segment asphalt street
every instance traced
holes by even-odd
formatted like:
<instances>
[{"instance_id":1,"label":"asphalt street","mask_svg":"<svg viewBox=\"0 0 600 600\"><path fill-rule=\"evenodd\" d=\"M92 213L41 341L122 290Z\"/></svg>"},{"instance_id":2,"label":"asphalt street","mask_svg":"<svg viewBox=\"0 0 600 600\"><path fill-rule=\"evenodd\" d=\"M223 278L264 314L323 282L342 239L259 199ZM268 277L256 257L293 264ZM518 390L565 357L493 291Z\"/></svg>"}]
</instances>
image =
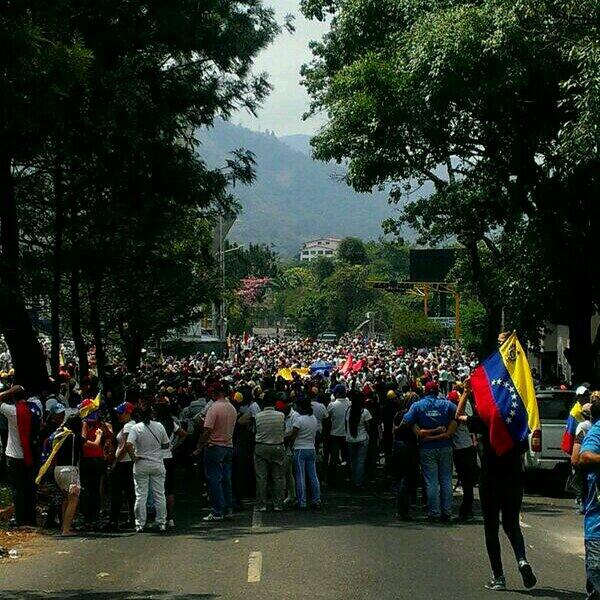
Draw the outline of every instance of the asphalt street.
<instances>
[{"instance_id":1,"label":"asphalt street","mask_svg":"<svg viewBox=\"0 0 600 600\"><path fill-rule=\"evenodd\" d=\"M421 518L408 524L395 521L391 495L332 493L325 496L326 503L320 512L253 513L250 505L231 522L208 524L200 521L204 513L193 491L195 486L189 484L188 499L178 504L178 528L167 535L130 533L66 539L47 536L21 559L0 561L0 599L5 600L108 600L294 599L321 598L334 600L369 599L479 600L497 595L482 588L489 575L481 519L466 525L430 525ZM573 500L527 496L522 517L529 556L539 578L538 589L524 591L507 543L503 545L508 589L505 598L534 598L558 600L584 600L583 548L580 517L573 509Z\"/></svg>"}]
</instances>

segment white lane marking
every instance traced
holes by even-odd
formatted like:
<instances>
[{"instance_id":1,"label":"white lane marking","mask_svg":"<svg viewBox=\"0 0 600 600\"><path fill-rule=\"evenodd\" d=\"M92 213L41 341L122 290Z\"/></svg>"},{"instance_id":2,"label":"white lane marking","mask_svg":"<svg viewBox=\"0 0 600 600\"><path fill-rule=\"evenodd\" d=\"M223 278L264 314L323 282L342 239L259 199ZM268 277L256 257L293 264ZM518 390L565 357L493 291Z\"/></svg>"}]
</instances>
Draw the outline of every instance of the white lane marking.
<instances>
[{"instance_id":1,"label":"white lane marking","mask_svg":"<svg viewBox=\"0 0 600 600\"><path fill-rule=\"evenodd\" d=\"M252 523L252 528L255 529L260 528L262 525L262 512L259 511L255 509L253 512Z\"/></svg>"},{"instance_id":2,"label":"white lane marking","mask_svg":"<svg viewBox=\"0 0 600 600\"><path fill-rule=\"evenodd\" d=\"M248 561L248 575L247 579L248 583L256 583L260 582L261 578L262 570L262 552L258 551L255 551L250 553Z\"/></svg>"}]
</instances>

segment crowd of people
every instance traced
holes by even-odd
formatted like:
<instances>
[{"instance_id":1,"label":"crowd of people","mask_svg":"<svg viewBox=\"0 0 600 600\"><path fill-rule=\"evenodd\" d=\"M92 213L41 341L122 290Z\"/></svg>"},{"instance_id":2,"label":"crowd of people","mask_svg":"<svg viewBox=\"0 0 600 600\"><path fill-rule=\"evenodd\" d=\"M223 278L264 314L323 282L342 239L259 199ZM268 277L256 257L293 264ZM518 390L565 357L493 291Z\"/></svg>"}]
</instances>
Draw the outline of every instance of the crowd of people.
<instances>
[{"instance_id":1,"label":"crowd of people","mask_svg":"<svg viewBox=\"0 0 600 600\"><path fill-rule=\"evenodd\" d=\"M233 342L225 355L201 354L182 359L170 357L147 361L133 374L120 365L111 366L100 380L93 376L77 381L75 364L68 364L39 396L32 397L5 372L0 393L0 437L14 500L14 524L59 527L62 536L77 535L80 531L133 529L141 533L150 526L160 531L175 527L178 471L202 465L197 478L207 492L206 522L228 520L253 502L255 511L317 510L322 506L324 490L343 487L360 490L371 485L390 485L396 497L396 518L410 522L421 504L430 522L449 524L473 519L474 488L479 484L486 545L494 577L485 586L496 591L506 589L499 539L500 522L509 539L526 588L537 582L527 558L519 518L523 492L522 445L499 457L491 448L485 424L472 408L469 377L478 360L451 343L431 349L396 348L385 342L347 336L334 343L303 339L250 338ZM462 489L462 499L454 516L453 470ZM600 461L600 445L593 458L583 442L580 461ZM585 440L596 439L591 431Z\"/></svg>"}]
</instances>

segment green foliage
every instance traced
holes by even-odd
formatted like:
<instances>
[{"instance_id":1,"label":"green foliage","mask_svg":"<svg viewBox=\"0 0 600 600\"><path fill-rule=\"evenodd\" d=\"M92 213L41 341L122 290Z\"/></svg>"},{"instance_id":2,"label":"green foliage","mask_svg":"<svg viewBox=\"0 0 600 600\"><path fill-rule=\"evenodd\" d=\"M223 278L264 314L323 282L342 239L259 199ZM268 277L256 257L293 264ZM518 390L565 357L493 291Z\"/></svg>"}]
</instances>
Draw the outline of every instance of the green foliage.
<instances>
[{"instance_id":1,"label":"green foliage","mask_svg":"<svg viewBox=\"0 0 600 600\"><path fill-rule=\"evenodd\" d=\"M404 309L395 310L391 327L391 338L393 343L398 346L414 347L421 348L434 346L438 344L445 334L445 330L442 326L426 317L421 313Z\"/></svg>"},{"instance_id":2,"label":"green foliage","mask_svg":"<svg viewBox=\"0 0 600 600\"><path fill-rule=\"evenodd\" d=\"M595 233L600 223L597 198L600 170L598 66L600 51L595 4L559 1L467 0L306 0L303 5L306 16L318 18L331 14L331 33L313 46L314 60L303 69L304 83L312 98L311 112L325 111L330 119L311 144L318 159L348 163L348 182L358 191L387 186L395 202L409 198L393 231L407 223L420 234L421 241L432 244L453 237L466 249L467 268L462 270L462 284L479 299L485 311L484 349L494 347L503 307L507 324L534 339L546 318L571 325L571 364L580 380L592 375L594 349L589 338L589 320L600 304L600 266L587 260L595 251ZM429 198L422 198L418 190L429 181L437 192Z\"/></svg>"},{"instance_id":3,"label":"green foliage","mask_svg":"<svg viewBox=\"0 0 600 600\"><path fill-rule=\"evenodd\" d=\"M338 248L337 255L338 259L351 265L364 265L368 263L369 259L365 245L360 239L353 237L349 237L342 239Z\"/></svg>"},{"instance_id":4,"label":"green foliage","mask_svg":"<svg viewBox=\"0 0 600 600\"><path fill-rule=\"evenodd\" d=\"M475 299L468 299L462 302L461 307L461 337L463 345L468 351L477 353L479 355L483 354L482 342L485 334L485 308Z\"/></svg>"},{"instance_id":5,"label":"green foliage","mask_svg":"<svg viewBox=\"0 0 600 600\"><path fill-rule=\"evenodd\" d=\"M333 274L335 270L335 263L333 259L321 256L311 262L311 268L318 282L321 283L323 282Z\"/></svg>"},{"instance_id":6,"label":"green foliage","mask_svg":"<svg viewBox=\"0 0 600 600\"><path fill-rule=\"evenodd\" d=\"M90 3L83 11L78 1L15 3L0 16L0 42L2 70L1 109L0 194L3 198L2 226L2 300L12 297L13 314L24 314L24 303L18 298L22 281L30 302L51 307L53 324L67 320L81 356L85 356L85 346L93 337L99 362L104 362L102 342L119 334L130 368L138 363L142 345L196 319L200 306L221 292L210 247L216 214L237 208L229 187L253 181L253 156L235 148L219 165L207 166L191 133L243 108L253 113L271 90L264 75L252 75L254 57L281 31L272 11L259 0L230 0L194 3L183 0L155 3L138 0L126 3ZM1 323L10 347L20 366L22 341L31 348L37 346L26 317L15 326ZM246 256L246 269L273 269L275 260L266 248L250 247ZM57 347L59 330L53 330L53 347Z\"/></svg>"}]
</instances>

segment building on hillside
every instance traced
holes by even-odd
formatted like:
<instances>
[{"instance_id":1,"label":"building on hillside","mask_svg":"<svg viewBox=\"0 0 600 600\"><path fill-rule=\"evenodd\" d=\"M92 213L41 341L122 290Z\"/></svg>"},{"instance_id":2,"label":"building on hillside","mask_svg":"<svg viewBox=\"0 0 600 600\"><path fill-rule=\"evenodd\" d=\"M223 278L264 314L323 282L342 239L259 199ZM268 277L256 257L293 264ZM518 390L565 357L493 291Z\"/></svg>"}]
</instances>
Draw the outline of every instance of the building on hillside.
<instances>
[{"instance_id":1,"label":"building on hillside","mask_svg":"<svg viewBox=\"0 0 600 600\"><path fill-rule=\"evenodd\" d=\"M335 258L339 246L342 240L338 238L329 237L325 238L321 238L305 242L300 251L300 261L311 261L321 257Z\"/></svg>"}]
</instances>

